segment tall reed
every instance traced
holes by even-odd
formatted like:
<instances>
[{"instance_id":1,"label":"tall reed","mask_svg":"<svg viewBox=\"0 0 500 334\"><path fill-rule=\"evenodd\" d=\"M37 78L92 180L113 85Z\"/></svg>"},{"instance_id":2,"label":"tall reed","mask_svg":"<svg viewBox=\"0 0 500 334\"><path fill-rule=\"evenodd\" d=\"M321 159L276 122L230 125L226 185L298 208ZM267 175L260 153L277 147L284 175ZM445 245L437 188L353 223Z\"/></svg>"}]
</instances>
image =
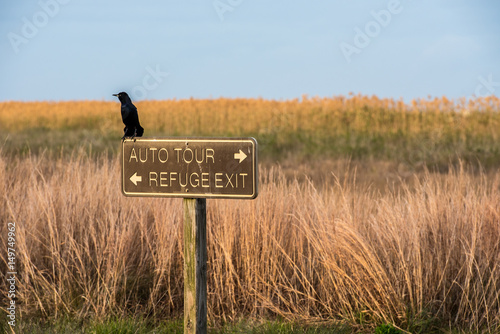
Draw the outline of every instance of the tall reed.
<instances>
[{"instance_id":1,"label":"tall reed","mask_svg":"<svg viewBox=\"0 0 500 334\"><path fill-rule=\"evenodd\" d=\"M323 187L307 182L289 182L278 168L261 171L261 190L257 200L209 200L207 204L208 216L208 314L211 323L249 318L270 318L278 316L287 319L309 321L343 319L366 327L387 321L411 331L424 330L436 325L495 332L500 329L500 172L489 178L468 173L464 166L443 176L429 173L415 176L413 185L382 192L357 185L353 172L341 182L334 174ZM71 157L55 157L48 154L22 157L0 157L0 244L6 249L7 222L16 221L19 282L17 288L22 317L56 318L68 315L80 319L135 315L162 317L181 316L183 304L182 201L178 199L125 198L121 193L118 158L93 159L76 150ZM6 252L0 252L0 272L6 272ZM0 294L5 301L6 285L1 282Z\"/></svg>"}]
</instances>

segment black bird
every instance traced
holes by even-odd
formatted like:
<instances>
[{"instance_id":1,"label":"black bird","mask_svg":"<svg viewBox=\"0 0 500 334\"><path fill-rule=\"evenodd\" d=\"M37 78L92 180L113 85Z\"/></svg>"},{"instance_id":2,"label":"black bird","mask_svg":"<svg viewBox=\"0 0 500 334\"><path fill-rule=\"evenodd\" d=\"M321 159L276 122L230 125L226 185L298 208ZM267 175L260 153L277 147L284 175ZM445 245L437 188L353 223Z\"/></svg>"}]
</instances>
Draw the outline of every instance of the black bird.
<instances>
[{"instance_id":1,"label":"black bird","mask_svg":"<svg viewBox=\"0 0 500 334\"><path fill-rule=\"evenodd\" d=\"M127 137L135 138L136 137L142 137L144 130L140 125L138 116L137 109L132 103L130 98L126 92L122 92L112 95L118 97L121 103L121 114L123 123L125 124L123 140Z\"/></svg>"}]
</instances>

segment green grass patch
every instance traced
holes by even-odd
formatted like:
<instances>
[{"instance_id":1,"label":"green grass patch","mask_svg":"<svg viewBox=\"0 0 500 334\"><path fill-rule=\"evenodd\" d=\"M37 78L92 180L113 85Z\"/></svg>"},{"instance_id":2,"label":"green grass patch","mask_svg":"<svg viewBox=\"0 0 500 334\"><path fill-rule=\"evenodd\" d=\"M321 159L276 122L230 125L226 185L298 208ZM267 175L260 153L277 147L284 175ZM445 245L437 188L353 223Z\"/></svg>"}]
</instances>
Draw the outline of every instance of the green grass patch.
<instances>
[{"instance_id":1,"label":"green grass patch","mask_svg":"<svg viewBox=\"0 0 500 334\"><path fill-rule=\"evenodd\" d=\"M183 334L183 319L160 321L154 322L146 320L134 318L126 318L124 319L109 319L101 321L92 320L88 321L61 319L54 321L29 320L25 319L19 320L14 328L17 333L48 334L75 334L79 333L104 334L146 334L150 333L163 334ZM207 333L220 334L233 334L242 333L265 334L342 334L354 333L353 329L345 325L323 324L302 324L290 322L272 321L261 321L257 322L244 320L237 322L209 328ZM3 328L3 332L8 333L10 326L4 324Z\"/></svg>"},{"instance_id":2,"label":"green grass patch","mask_svg":"<svg viewBox=\"0 0 500 334\"><path fill-rule=\"evenodd\" d=\"M450 164L455 165L460 161L472 164L478 164L487 169L496 168L500 163L500 142L490 135L478 133L474 135L460 137L422 133L407 135L399 133L390 133L382 134L352 131L344 134L319 134L312 132L276 132L263 134L247 133L241 135L255 137L259 144L259 155L261 159L279 161L291 156L304 160L320 158L336 159L349 158L356 160L374 159L401 163L412 168L424 166L441 170L446 169ZM122 135L118 132L105 133L98 129L56 129L36 128L17 132L4 133L0 139L0 147L3 153L9 155L24 155L28 153L38 154L45 152L70 155L76 150L83 149L90 155L106 153L112 156L119 155ZM210 137L225 137L224 133L202 134ZM149 137L165 137L161 132L149 133Z\"/></svg>"}]
</instances>

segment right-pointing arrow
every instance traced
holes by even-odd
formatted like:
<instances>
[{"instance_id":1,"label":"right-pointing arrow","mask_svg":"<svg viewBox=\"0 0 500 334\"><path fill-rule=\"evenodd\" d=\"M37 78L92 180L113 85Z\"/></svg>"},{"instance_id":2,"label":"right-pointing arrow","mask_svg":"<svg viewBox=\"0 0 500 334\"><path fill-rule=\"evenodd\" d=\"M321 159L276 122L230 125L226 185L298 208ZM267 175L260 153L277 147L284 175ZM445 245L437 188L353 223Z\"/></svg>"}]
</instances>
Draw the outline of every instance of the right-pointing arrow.
<instances>
[{"instance_id":1,"label":"right-pointing arrow","mask_svg":"<svg viewBox=\"0 0 500 334\"><path fill-rule=\"evenodd\" d=\"M136 186L137 186L137 182L141 182L142 180L142 176L138 176L136 171L130 178L130 181Z\"/></svg>"},{"instance_id":2,"label":"right-pointing arrow","mask_svg":"<svg viewBox=\"0 0 500 334\"><path fill-rule=\"evenodd\" d=\"M234 153L234 159L238 159L240 164L247 156L244 152L240 149L238 153Z\"/></svg>"}]
</instances>

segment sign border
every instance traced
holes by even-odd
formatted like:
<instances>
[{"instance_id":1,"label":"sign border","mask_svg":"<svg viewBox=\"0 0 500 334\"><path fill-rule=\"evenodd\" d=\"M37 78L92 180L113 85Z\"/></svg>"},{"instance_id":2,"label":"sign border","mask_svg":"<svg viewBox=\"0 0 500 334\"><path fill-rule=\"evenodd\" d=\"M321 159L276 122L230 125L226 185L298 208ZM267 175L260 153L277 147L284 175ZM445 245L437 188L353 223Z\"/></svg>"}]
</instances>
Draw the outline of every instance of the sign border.
<instances>
[{"instance_id":1,"label":"sign border","mask_svg":"<svg viewBox=\"0 0 500 334\"><path fill-rule=\"evenodd\" d=\"M158 137L140 137L134 139L126 138L122 141L121 148L121 164L122 184L121 188L123 196L132 197L148 197L171 198L208 198L231 199L255 199L258 195L258 144L255 138L251 137ZM235 143L248 142L252 144L253 160L253 185L252 194L248 195L228 194L196 193L160 193L132 192L125 192L125 185L126 180L125 175L125 162L124 147L125 142L138 142L184 142L199 142L203 143L218 142L231 142Z\"/></svg>"}]
</instances>

